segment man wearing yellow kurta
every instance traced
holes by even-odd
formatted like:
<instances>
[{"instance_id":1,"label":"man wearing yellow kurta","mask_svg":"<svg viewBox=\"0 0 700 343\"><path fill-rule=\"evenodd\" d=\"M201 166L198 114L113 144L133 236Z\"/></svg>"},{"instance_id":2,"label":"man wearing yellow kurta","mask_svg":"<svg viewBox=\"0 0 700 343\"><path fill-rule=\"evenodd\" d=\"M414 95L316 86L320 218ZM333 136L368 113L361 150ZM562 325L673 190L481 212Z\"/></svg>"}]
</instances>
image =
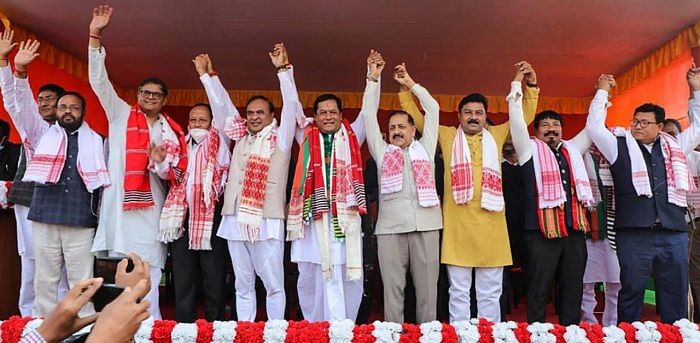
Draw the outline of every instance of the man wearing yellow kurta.
<instances>
[{"instance_id":1,"label":"man wearing yellow kurta","mask_svg":"<svg viewBox=\"0 0 700 343\"><path fill-rule=\"evenodd\" d=\"M458 108L460 127L440 126L438 139L444 161L444 183L443 206L444 227L442 243L441 262L447 265L450 284L449 312L451 322L470 319L470 292L472 281L472 271L475 270L478 317L497 322L501 321L499 300L502 290L503 267L512 264L509 242L503 205L500 168L501 148L509 133L509 123L493 126L488 131L484 130L488 105L486 97L477 93L462 98ZM528 124L534 119L539 93L534 69L526 62L520 62L516 65L516 73L524 74L527 86L524 93L523 110ZM413 117L418 131L423 131L424 119L412 97L411 91L399 93L402 108ZM482 174L487 176L487 182L482 183ZM453 181L453 174L458 176Z\"/></svg>"}]
</instances>

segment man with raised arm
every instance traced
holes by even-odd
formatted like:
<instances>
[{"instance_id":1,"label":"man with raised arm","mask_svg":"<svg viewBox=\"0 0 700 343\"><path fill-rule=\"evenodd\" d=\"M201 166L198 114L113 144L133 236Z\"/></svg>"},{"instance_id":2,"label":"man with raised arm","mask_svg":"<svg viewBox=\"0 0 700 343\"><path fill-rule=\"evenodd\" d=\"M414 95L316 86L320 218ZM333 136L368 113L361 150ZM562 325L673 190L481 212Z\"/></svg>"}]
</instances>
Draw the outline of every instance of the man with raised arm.
<instances>
[{"instance_id":1,"label":"man with raised arm","mask_svg":"<svg viewBox=\"0 0 700 343\"><path fill-rule=\"evenodd\" d=\"M109 122L108 168L113 185L104 191L100 212L99 223L92 250L97 254L119 256L135 252L151 265L151 290L148 295L151 305L151 313L156 320L160 318L158 288L167 253L167 245L157 240L161 212L167 194L166 179L172 188L180 182L187 166L187 150L183 132L179 125L162 111L167 99L167 86L161 79L147 78L139 84L137 94L137 104L130 105L119 97L109 79L105 65L106 52L102 44L102 33L109 23L113 8L106 6L99 6L93 10L88 51L89 82L105 111Z\"/></svg>"},{"instance_id":2,"label":"man with raised arm","mask_svg":"<svg viewBox=\"0 0 700 343\"><path fill-rule=\"evenodd\" d=\"M187 172L184 179L177 186L170 189L161 214L158 240L165 243L172 242L170 252L172 260L175 291L176 321L190 323L196 321L196 299L198 287L201 281L205 304L204 318L209 321L224 320L223 288L224 284L224 261L226 254L226 245L224 240L216 236L216 227L220 222L217 205L225 183L230 161L230 141L224 133L223 125L214 119L210 105L203 103L197 103L189 111L187 143L188 157ZM208 56L200 54L193 61L198 75L206 74L211 67Z\"/></svg>"},{"instance_id":3,"label":"man with raised arm","mask_svg":"<svg viewBox=\"0 0 700 343\"><path fill-rule=\"evenodd\" d=\"M613 76L604 74L598 80L596 93L591 104L585 130L610 165L614 188L616 245L620 268L621 287L618 298L618 322L631 322L640 320L647 281L653 272L658 308L663 323L671 323L687 316L688 286L688 239L685 216L687 204L687 193L695 190L686 154L700 143L700 128L695 124L674 137L662 131L665 112L662 107L649 103L641 105L635 109L629 130L617 130L614 134L605 127L606 112L609 90L616 85ZM689 114L692 118L691 123L700 123L700 68L692 67L686 75L691 94L689 105Z\"/></svg>"},{"instance_id":4,"label":"man with raised arm","mask_svg":"<svg viewBox=\"0 0 700 343\"><path fill-rule=\"evenodd\" d=\"M373 158L379 162L380 178L379 210L376 228L379 262L384 290L384 305L385 321L404 323L404 294L406 283L406 273L410 269L416 291L416 319L420 324L436 320L437 300L437 284L439 272L439 231L442 227L442 215L435 185L434 166L439 120L439 106L424 87L414 82L406 70L405 64L395 66L394 78L399 84L411 90L418 98L426 113L426 123L421 140L414 139L416 130L412 117L404 111L394 111L389 116L388 136L390 145L384 141L377 120L377 113L380 97L379 82L368 82L365 91L362 108L369 150Z\"/></svg>"},{"instance_id":5,"label":"man with raised arm","mask_svg":"<svg viewBox=\"0 0 700 343\"><path fill-rule=\"evenodd\" d=\"M305 319L313 321L351 319L356 320L363 294L361 215L367 213L360 147L366 137L361 114L351 125L343 116L341 99L333 94L323 94L314 101L315 124L305 129L294 176L287 225L287 239L292 241L291 261L298 264L299 276L297 286L300 306ZM368 61L369 71L366 82L378 82L384 63L379 53L371 51Z\"/></svg>"},{"instance_id":6,"label":"man with raised arm","mask_svg":"<svg viewBox=\"0 0 700 343\"><path fill-rule=\"evenodd\" d=\"M441 262L447 265L450 284L449 295L450 321L468 320L470 316L470 291L472 283L472 272L475 272L478 316L500 322L500 299L503 281L503 267L512 263L505 217L500 161L502 146L508 136L509 128L508 123L494 126L486 131L488 102L485 96L475 93L462 98L457 109L460 123L458 127L439 126L438 140L444 157L444 176L445 184L443 200L444 222ZM525 61L516 64L517 73L526 78L525 111L528 121L534 116L539 92L535 70ZM412 98L411 93L406 90L398 94L404 110L413 116L419 131L423 131L424 121ZM514 88L520 88L520 80Z\"/></svg>"},{"instance_id":7,"label":"man with raised arm","mask_svg":"<svg viewBox=\"0 0 700 343\"><path fill-rule=\"evenodd\" d=\"M34 282L36 298L32 311L33 316L46 316L52 311L57 302L56 296L63 267L67 272L69 286L92 276L93 260L90 250L97 222L97 206L100 196L100 189L111 184L106 168L102 137L91 129L87 123L83 121L85 113L85 99L77 92L66 92L57 100L56 123L49 125L35 108L23 109L24 105L35 106L27 77L27 67L38 55L39 42L29 40L20 44L20 49L15 57L16 75L15 85L17 112L27 115L13 117L17 127L23 128L27 145L33 148L27 156L28 164L23 180L37 183L27 218L32 222L36 271ZM88 314L94 310L88 305L81 313Z\"/></svg>"},{"instance_id":8,"label":"man with raised arm","mask_svg":"<svg viewBox=\"0 0 700 343\"><path fill-rule=\"evenodd\" d=\"M284 225L286 186L291 152L297 120L305 121L297 95L293 72L284 44L276 44L269 56L277 73L284 103L279 124L274 116L275 110L271 100L263 96L253 96L247 101L245 118L241 117L216 73L201 74L200 78L207 93L216 122L225 124L224 131L228 137L236 142L232 156L229 176L224 195L223 218L217 235L227 240L235 275L236 303L237 319L244 321L256 321L257 305L255 286L256 274L260 277L266 290L266 311L268 320L284 318L286 299L284 287Z\"/></svg>"},{"instance_id":9,"label":"man with raised arm","mask_svg":"<svg viewBox=\"0 0 700 343\"><path fill-rule=\"evenodd\" d=\"M35 266L34 241L31 222L27 219L34 189L34 183L22 181L26 171L28 154L32 153L34 148L28 144L25 128L18 126L23 124L20 118L39 115L50 125L56 122L56 110L58 99L66 92L63 88L54 84L45 84L40 86L37 99L33 98L30 87L18 88L26 93L18 98L15 87L15 80L8 58L11 51L18 44L13 42L14 31L5 30L0 39L0 87L3 97L3 105L13 121L22 141L18 168L7 200L14 204L14 211L16 220L18 253L21 259L21 275L18 308L22 316L31 316L35 297L34 288ZM60 300L68 291L68 285L64 268L58 290L57 299ZM26 70L19 69L18 75L26 75ZM18 99L26 102L20 105L16 104ZM18 108L22 108L24 112L18 112ZM20 79L19 83L25 82Z\"/></svg>"},{"instance_id":10,"label":"man with raised arm","mask_svg":"<svg viewBox=\"0 0 700 343\"><path fill-rule=\"evenodd\" d=\"M528 272L527 317L528 322L545 322L547 298L552 281L556 280L559 292L559 323L563 325L579 324L580 320L583 280L586 258L585 233L590 230L586 215L586 207L593 207L594 201L582 155L591 145L584 131L568 142L561 139L563 123L562 115L550 110L538 113L534 119L535 137L531 139L523 115L523 97L519 83L523 76L518 74L512 84L512 90L507 98L512 138L519 163L522 167L523 182L527 200L523 205L525 209L525 239L529 256Z\"/></svg>"}]
</instances>

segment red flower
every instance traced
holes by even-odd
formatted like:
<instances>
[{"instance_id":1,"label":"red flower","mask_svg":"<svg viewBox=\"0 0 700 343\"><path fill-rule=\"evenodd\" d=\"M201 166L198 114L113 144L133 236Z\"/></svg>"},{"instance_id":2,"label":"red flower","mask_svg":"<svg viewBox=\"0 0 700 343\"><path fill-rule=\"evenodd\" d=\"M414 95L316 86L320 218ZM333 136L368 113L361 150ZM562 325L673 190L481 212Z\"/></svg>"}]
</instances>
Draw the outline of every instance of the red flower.
<instances>
[{"instance_id":1,"label":"red flower","mask_svg":"<svg viewBox=\"0 0 700 343\"><path fill-rule=\"evenodd\" d=\"M374 327L372 324L366 324L362 325L356 325L353 330L353 338L352 343L372 343L376 342L376 338L373 335Z\"/></svg>"},{"instance_id":2,"label":"red flower","mask_svg":"<svg viewBox=\"0 0 700 343\"><path fill-rule=\"evenodd\" d=\"M593 324L585 322L581 322L579 326L585 331L588 339L592 343L603 343L604 333L602 327L598 324Z\"/></svg>"},{"instance_id":3,"label":"red flower","mask_svg":"<svg viewBox=\"0 0 700 343\"><path fill-rule=\"evenodd\" d=\"M236 336L234 342L239 343L263 343L264 341L263 337L265 322L238 322L236 329Z\"/></svg>"},{"instance_id":4,"label":"red flower","mask_svg":"<svg viewBox=\"0 0 700 343\"><path fill-rule=\"evenodd\" d=\"M412 324L408 324L404 323L402 326L403 332L400 337L399 343L415 343L419 342L422 334L419 326Z\"/></svg>"},{"instance_id":5,"label":"red flower","mask_svg":"<svg viewBox=\"0 0 700 343\"><path fill-rule=\"evenodd\" d=\"M443 323L442 326L442 342L447 343L458 343L459 341L455 328L449 324Z\"/></svg>"},{"instance_id":6,"label":"red flower","mask_svg":"<svg viewBox=\"0 0 700 343\"><path fill-rule=\"evenodd\" d=\"M155 320L152 327L151 340L155 343L172 343L171 339L171 335L173 330L177 323L176 321L168 320Z\"/></svg>"},{"instance_id":7,"label":"red flower","mask_svg":"<svg viewBox=\"0 0 700 343\"><path fill-rule=\"evenodd\" d=\"M1 334L0 336L1 342L8 342L13 343L17 342L21 339L23 330L27 323L33 319L32 317L26 317L12 316L7 320L3 321L0 326Z\"/></svg>"},{"instance_id":8,"label":"red flower","mask_svg":"<svg viewBox=\"0 0 700 343\"><path fill-rule=\"evenodd\" d=\"M213 324L203 319L198 319L195 323L197 326L197 334L196 343L211 343L213 336Z\"/></svg>"},{"instance_id":9,"label":"red flower","mask_svg":"<svg viewBox=\"0 0 700 343\"><path fill-rule=\"evenodd\" d=\"M514 329L514 333L519 343L531 343L530 334L531 333L527 330L529 325L530 324L523 322L519 323L517 323L517 327Z\"/></svg>"},{"instance_id":10,"label":"red flower","mask_svg":"<svg viewBox=\"0 0 700 343\"><path fill-rule=\"evenodd\" d=\"M636 334L636 330L631 324L622 322L624 323L618 323L618 328L622 329L625 333L625 339L627 343L637 343Z\"/></svg>"},{"instance_id":11,"label":"red flower","mask_svg":"<svg viewBox=\"0 0 700 343\"><path fill-rule=\"evenodd\" d=\"M657 327L657 331L661 332L661 338L660 343L683 343L683 338L679 328L674 325L667 324L656 322Z\"/></svg>"},{"instance_id":12,"label":"red flower","mask_svg":"<svg viewBox=\"0 0 700 343\"><path fill-rule=\"evenodd\" d=\"M565 343L564 335L566 332L566 327L562 326L558 324L554 324L554 328L548 332L552 333L556 338L556 342L559 343Z\"/></svg>"},{"instance_id":13,"label":"red flower","mask_svg":"<svg viewBox=\"0 0 700 343\"><path fill-rule=\"evenodd\" d=\"M320 322L314 322L312 323L305 320L303 321L289 321L285 342L289 343L304 342L324 343L329 342L329 333L328 333L330 324L326 321Z\"/></svg>"},{"instance_id":14,"label":"red flower","mask_svg":"<svg viewBox=\"0 0 700 343\"><path fill-rule=\"evenodd\" d=\"M493 332L493 323L486 319L483 318L479 319L477 328L480 335L479 343L494 343Z\"/></svg>"}]
</instances>

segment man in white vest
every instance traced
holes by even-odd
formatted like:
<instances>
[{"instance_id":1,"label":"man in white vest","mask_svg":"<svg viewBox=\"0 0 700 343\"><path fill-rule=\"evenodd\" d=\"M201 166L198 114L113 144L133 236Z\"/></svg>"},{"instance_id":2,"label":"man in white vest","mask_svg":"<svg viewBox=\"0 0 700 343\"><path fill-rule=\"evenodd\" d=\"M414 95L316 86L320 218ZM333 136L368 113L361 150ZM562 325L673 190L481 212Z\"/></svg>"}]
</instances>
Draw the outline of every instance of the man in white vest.
<instances>
[{"instance_id":1,"label":"man in white vest","mask_svg":"<svg viewBox=\"0 0 700 343\"><path fill-rule=\"evenodd\" d=\"M277 44L269 55L279 78L283 101L280 125L274 117L275 110L271 100L263 96L253 96L247 102L245 119L241 117L217 75L203 74L200 78L207 93L215 120L225 122L225 134L236 142L233 152L224 196L223 217L217 235L227 240L235 275L236 305L238 321L255 321L257 312L255 287L256 275L260 277L266 289L266 311L268 320L284 318L286 299L284 288L283 258L284 254L284 222L288 168L297 121L304 119L286 49L283 44Z\"/></svg>"},{"instance_id":2,"label":"man in white vest","mask_svg":"<svg viewBox=\"0 0 700 343\"><path fill-rule=\"evenodd\" d=\"M439 242L442 217L439 199L435 187L434 164L439 122L439 105L424 87L414 82L403 64L395 67L394 80L417 96L426 113L423 135L420 140L415 139L416 128L412 117L404 111L394 111L389 116L388 136L390 145L384 141L377 120L377 113L380 97L379 82L367 82L362 108L370 154L379 163L379 183L380 187L379 208L376 230L379 262L384 290L384 306L385 320L397 323L404 323L404 294L406 283L406 274L409 269L416 289L416 322L423 323L436 320L437 300L437 285L440 265L439 256Z\"/></svg>"}]
</instances>

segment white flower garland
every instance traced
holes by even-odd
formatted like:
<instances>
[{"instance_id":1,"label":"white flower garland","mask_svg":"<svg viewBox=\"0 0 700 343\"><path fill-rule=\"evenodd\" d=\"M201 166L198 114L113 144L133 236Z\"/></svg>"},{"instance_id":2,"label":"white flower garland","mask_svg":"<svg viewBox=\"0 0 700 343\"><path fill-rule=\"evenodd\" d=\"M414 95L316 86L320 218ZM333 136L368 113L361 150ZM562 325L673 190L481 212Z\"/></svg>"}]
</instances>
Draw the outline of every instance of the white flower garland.
<instances>
[{"instance_id":1,"label":"white flower garland","mask_svg":"<svg viewBox=\"0 0 700 343\"><path fill-rule=\"evenodd\" d=\"M351 343L354 336L353 329L355 328L355 324L352 320L347 319L343 320L330 321L329 332L329 338L331 343Z\"/></svg>"},{"instance_id":2,"label":"white flower garland","mask_svg":"<svg viewBox=\"0 0 700 343\"><path fill-rule=\"evenodd\" d=\"M378 343L398 343L399 341L402 328L401 324L394 323L390 322L384 322L376 321L373 323L374 329L372 333Z\"/></svg>"},{"instance_id":3,"label":"white flower garland","mask_svg":"<svg viewBox=\"0 0 700 343\"><path fill-rule=\"evenodd\" d=\"M674 325L679 328L681 334L684 342L700 342L700 333L698 325L692 322L687 319L682 319L675 322Z\"/></svg>"},{"instance_id":4,"label":"white flower garland","mask_svg":"<svg viewBox=\"0 0 700 343\"><path fill-rule=\"evenodd\" d=\"M454 327L460 343L478 343L480 338L480 334L477 327L478 321L473 319L469 321L457 321L450 324Z\"/></svg>"},{"instance_id":5,"label":"white flower garland","mask_svg":"<svg viewBox=\"0 0 700 343\"><path fill-rule=\"evenodd\" d=\"M420 324L421 336L419 339L419 343L438 343L442 342L442 323L437 321L433 321L429 322Z\"/></svg>"},{"instance_id":6,"label":"white flower garland","mask_svg":"<svg viewBox=\"0 0 700 343\"><path fill-rule=\"evenodd\" d=\"M498 323L493 325L492 329L492 333L495 343L518 343L518 341L514 331L513 330L517 328L517 323L512 321Z\"/></svg>"},{"instance_id":7,"label":"white flower garland","mask_svg":"<svg viewBox=\"0 0 700 343\"><path fill-rule=\"evenodd\" d=\"M531 343L556 343L556 336L548 331L552 330L554 328L553 324L549 323L542 323L536 322L529 325L527 329L531 334Z\"/></svg>"},{"instance_id":8,"label":"white flower garland","mask_svg":"<svg viewBox=\"0 0 700 343\"><path fill-rule=\"evenodd\" d=\"M636 330L635 337L639 343L656 343L660 342L661 338L661 334L657 329L656 323L649 321L643 322L636 321L631 324Z\"/></svg>"},{"instance_id":9,"label":"white flower garland","mask_svg":"<svg viewBox=\"0 0 700 343\"><path fill-rule=\"evenodd\" d=\"M149 317L141 323L141 325L134 337L135 343L152 343L151 339L152 329L154 321L154 317Z\"/></svg>"},{"instance_id":10,"label":"white flower garland","mask_svg":"<svg viewBox=\"0 0 700 343\"><path fill-rule=\"evenodd\" d=\"M580 327L576 325L570 325L566 327L566 331L563 337L567 343L590 343L590 341L587 337L586 331Z\"/></svg>"},{"instance_id":11,"label":"white flower garland","mask_svg":"<svg viewBox=\"0 0 700 343\"><path fill-rule=\"evenodd\" d=\"M173 343L188 343L195 342L197 338L198 332L198 326L193 323L178 323L173 329L171 333L171 339Z\"/></svg>"},{"instance_id":12,"label":"white flower garland","mask_svg":"<svg viewBox=\"0 0 700 343\"><path fill-rule=\"evenodd\" d=\"M625 335L625 331L616 326L609 326L603 328L604 335L603 339L604 343L626 343Z\"/></svg>"},{"instance_id":13,"label":"white flower garland","mask_svg":"<svg viewBox=\"0 0 700 343\"><path fill-rule=\"evenodd\" d=\"M236 334L237 322L233 321L213 321L213 331L212 342L219 343L229 343L235 341Z\"/></svg>"},{"instance_id":14,"label":"white flower garland","mask_svg":"<svg viewBox=\"0 0 700 343\"><path fill-rule=\"evenodd\" d=\"M284 343L286 336L286 331L288 327L288 322L285 320L281 320L270 320L265 323L263 334L264 342L269 343Z\"/></svg>"}]
</instances>

